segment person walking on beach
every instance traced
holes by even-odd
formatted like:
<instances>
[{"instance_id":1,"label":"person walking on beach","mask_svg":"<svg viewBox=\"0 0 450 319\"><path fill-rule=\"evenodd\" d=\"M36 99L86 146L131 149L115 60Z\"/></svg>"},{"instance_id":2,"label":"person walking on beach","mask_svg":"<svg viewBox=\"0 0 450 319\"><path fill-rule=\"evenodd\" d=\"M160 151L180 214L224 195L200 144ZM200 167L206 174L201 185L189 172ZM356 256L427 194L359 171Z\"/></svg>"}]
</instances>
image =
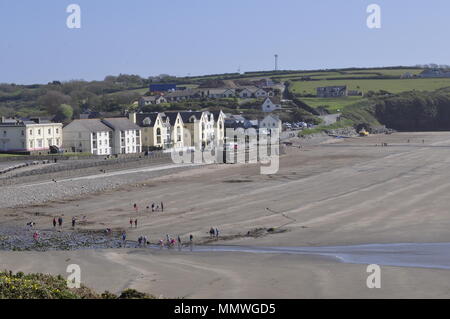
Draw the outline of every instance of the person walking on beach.
<instances>
[{"instance_id":1,"label":"person walking on beach","mask_svg":"<svg viewBox=\"0 0 450 319\"><path fill-rule=\"evenodd\" d=\"M122 240L125 245L126 237L126 233L125 230L122 234Z\"/></svg>"},{"instance_id":2,"label":"person walking on beach","mask_svg":"<svg viewBox=\"0 0 450 319\"><path fill-rule=\"evenodd\" d=\"M147 236L144 235L143 238L144 243L144 247L146 247L148 243L148 239Z\"/></svg>"},{"instance_id":3,"label":"person walking on beach","mask_svg":"<svg viewBox=\"0 0 450 319\"><path fill-rule=\"evenodd\" d=\"M152 203L151 208L152 208L152 212L154 212L155 204L156 203Z\"/></svg>"},{"instance_id":4,"label":"person walking on beach","mask_svg":"<svg viewBox=\"0 0 450 319\"><path fill-rule=\"evenodd\" d=\"M217 241L219 237L219 231L217 227L215 230L215 234Z\"/></svg>"},{"instance_id":5,"label":"person walking on beach","mask_svg":"<svg viewBox=\"0 0 450 319\"><path fill-rule=\"evenodd\" d=\"M37 231L35 231L33 235L33 239L37 242L39 239L39 235Z\"/></svg>"},{"instance_id":6,"label":"person walking on beach","mask_svg":"<svg viewBox=\"0 0 450 319\"><path fill-rule=\"evenodd\" d=\"M135 224L135 228L137 228L138 221L136 218L134 222Z\"/></svg>"},{"instance_id":7,"label":"person walking on beach","mask_svg":"<svg viewBox=\"0 0 450 319\"><path fill-rule=\"evenodd\" d=\"M164 210L164 206L162 201L161 203L161 212L165 211Z\"/></svg>"},{"instance_id":8,"label":"person walking on beach","mask_svg":"<svg viewBox=\"0 0 450 319\"><path fill-rule=\"evenodd\" d=\"M58 220L58 224L61 229L63 222L63 221L62 217L59 217Z\"/></svg>"},{"instance_id":9,"label":"person walking on beach","mask_svg":"<svg viewBox=\"0 0 450 319\"><path fill-rule=\"evenodd\" d=\"M138 211L138 207L136 203L134 203L134 209L137 213Z\"/></svg>"},{"instance_id":10,"label":"person walking on beach","mask_svg":"<svg viewBox=\"0 0 450 319\"><path fill-rule=\"evenodd\" d=\"M72 228L75 228L76 220L74 216L72 219Z\"/></svg>"},{"instance_id":11,"label":"person walking on beach","mask_svg":"<svg viewBox=\"0 0 450 319\"><path fill-rule=\"evenodd\" d=\"M57 222L55 216L53 219L53 226L55 229Z\"/></svg>"},{"instance_id":12,"label":"person walking on beach","mask_svg":"<svg viewBox=\"0 0 450 319\"><path fill-rule=\"evenodd\" d=\"M131 229L133 226L133 221L130 217L130 221L129 221Z\"/></svg>"},{"instance_id":13,"label":"person walking on beach","mask_svg":"<svg viewBox=\"0 0 450 319\"><path fill-rule=\"evenodd\" d=\"M211 227L209 232L210 234L210 238L214 237L215 233L215 231L213 227Z\"/></svg>"},{"instance_id":14,"label":"person walking on beach","mask_svg":"<svg viewBox=\"0 0 450 319\"><path fill-rule=\"evenodd\" d=\"M181 238L179 235L177 239L178 240L178 244L181 248L182 243Z\"/></svg>"}]
</instances>

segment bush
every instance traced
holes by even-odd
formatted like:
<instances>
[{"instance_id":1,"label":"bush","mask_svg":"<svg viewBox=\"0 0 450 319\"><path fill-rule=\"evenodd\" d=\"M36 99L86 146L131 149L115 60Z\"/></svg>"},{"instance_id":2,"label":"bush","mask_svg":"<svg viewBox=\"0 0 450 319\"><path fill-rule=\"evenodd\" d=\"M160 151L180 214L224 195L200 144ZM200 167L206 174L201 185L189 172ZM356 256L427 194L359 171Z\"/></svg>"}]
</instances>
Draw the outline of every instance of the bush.
<instances>
[{"instance_id":1,"label":"bush","mask_svg":"<svg viewBox=\"0 0 450 319\"><path fill-rule=\"evenodd\" d=\"M153 299L156 297L143 293L139 292L133 289L128 289L121 293L120 297L107 291L100 295L83 285L77 289L71 289L67 287L66 279L59 275L55 276L37 273L33 274L25 274L21 272L14 274L10 271L0 272L0 299L101 299Z\"/></svg>"}]
</instances>

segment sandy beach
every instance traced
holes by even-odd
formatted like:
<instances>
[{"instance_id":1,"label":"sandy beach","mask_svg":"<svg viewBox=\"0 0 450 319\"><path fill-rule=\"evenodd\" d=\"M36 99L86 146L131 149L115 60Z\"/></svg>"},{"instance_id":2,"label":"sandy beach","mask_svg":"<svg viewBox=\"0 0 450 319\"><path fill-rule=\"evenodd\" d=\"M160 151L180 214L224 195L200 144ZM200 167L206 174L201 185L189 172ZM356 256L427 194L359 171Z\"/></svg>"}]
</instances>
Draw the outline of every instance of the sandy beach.
<instances>
[{"instance_id":1,"label":"sandy beach","mask_svg":"<svg viewBox=\"0 0 450 319\"><path fill-rule=\"evenodd\" d=\"M62 215L65 221L63 231L71 233L70 220L74 217L85 222L76 226L76 231L101 231L109 227L117 232L126 231L129 241L145 234L153 244L168 234L187 241L191 233L196 244L209 243L208 232L211 226L220 229L220 238L212 244L267 247L308 247L400 243L450 243L450 212L448 208L448 195L450 191L450 132L400 133L334 140L318 144L309 143L302 148L297 147L298 141L281 157L279 173L272 175L260 175L259 165L214 165L171 173L170 169L156 176L147 176L141 172L129 172L140 176L131 182L106 191L87 193L81 196L59 198L40 204L10 208L7 199L3 200L0 218L1 225L23 227L32 219L41 232L51 231L52 217ZM115 248L66 251L0 251L0 267L14 271L41 272L64 275L68 264L75 263L81 266L83 283L96 289L116 292L129 287L165 297L212 298L446 298L450 296L449 270L406 267L382 266L382 289L368 289L366 285L366 265L343 263L332 257L273 253L269 254L255 254L239 252L197 252L140 248ZM10 186L9 191L24 191L28 188L47 186L21 184ZM153 203L164 202L164 212L152 212L145 208ZM130 228L129 219L138 219L138 228ZM68 180L59 182L47 187L64 187ZM109 176L98 176L99 182L108 181ZM133 208L134 202L139 206L137 213ZM118 175L113 178L123 178L127 175Z\"/></svg>"}]
</instances>

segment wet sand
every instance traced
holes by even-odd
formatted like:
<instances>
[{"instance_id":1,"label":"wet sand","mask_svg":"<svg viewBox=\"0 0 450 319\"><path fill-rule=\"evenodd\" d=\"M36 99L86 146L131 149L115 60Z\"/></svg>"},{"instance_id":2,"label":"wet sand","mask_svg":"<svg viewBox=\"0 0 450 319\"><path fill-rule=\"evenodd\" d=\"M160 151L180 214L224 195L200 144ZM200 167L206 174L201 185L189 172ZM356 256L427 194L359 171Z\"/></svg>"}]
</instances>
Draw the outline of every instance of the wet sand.
<instances>
[{"instance_id":1,"label":"wet sand","mask_svg":"<svg viewBox=\"0 0 450 319\"><path fill-rule=\"evenodd\" d=\"M52 216L63 213L67 222L73 217L87 216L88 223L78 227L84 230L125 229L130 240L146 234L153 243L167 234L185 239L192 233L196 242L205 241L210 227L219 227L221 235L231 239L216 244L270 247L308 247L395 243L427 243L450 242L450 211L447 206L450 186L450 132L434 133L403 133L340 140L333 144L309 145L302 149L292 148L281 159L279 173L271 176L260 175L258 165L230 165L206 167L156 178L141 184L123 187L117 190L37 206L3 210L1 223L23 225L32 218L42 228L49 227ZM86 282L95 288L116 291L126 287L138 288L154 294L173 297L262 298L319 298L338 297L349 298L450 297L449 270L382 266L382 289L367 289L366 284L366 265L343 264L323 257L280 254L245 254L237 252L220 252L212 253L114 249L68 252L0 252L0 267L18 270L64 273L68 257L84 265ZM262 234L258 236L244 236L255 228L280 229L284 232ZM164 212L151 213L144 208L154 202L162 202L165 208ZM138 229L129 228L129 218L138 218ZM132 209L135 202L141 210L137 213ZM106 268L111 281L104 277ZM388 147L374 146L388 142Z\"/></svg>"}]
</instances>

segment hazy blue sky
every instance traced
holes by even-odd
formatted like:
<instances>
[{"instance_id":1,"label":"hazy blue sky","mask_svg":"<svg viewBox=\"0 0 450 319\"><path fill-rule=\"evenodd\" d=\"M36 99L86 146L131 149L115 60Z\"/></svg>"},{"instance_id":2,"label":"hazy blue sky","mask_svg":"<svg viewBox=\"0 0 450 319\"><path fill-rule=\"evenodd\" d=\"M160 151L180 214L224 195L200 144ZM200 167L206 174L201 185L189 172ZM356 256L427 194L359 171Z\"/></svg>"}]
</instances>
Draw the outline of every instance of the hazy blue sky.
<instances>
[{"instance_id":1,"label":"hazy blue sky","mask_svg":"<svg viewBox=\"0 0 450 319\"><path fill-rule=\"evenodd\" d=\"M236 72L240 65L242 71L265 70L273 69L273 54L279 53L279 69L306 69L363 66L413 65L420 63L450 64L450 43L448 39L450 28L450 0L444 0L243 0L38 0L0 0L0 82L31 83L45 83L52 80L84 79L88 80L103 79L105 75L124 73L138 74L145 77L165 73L182 76L215 73ZM382 28L377 30L366 28L367 6L373 2L382 7ZM81 29L68 29L66 7L73 2L81 6Z\"/></svg>"}]
</instances>

